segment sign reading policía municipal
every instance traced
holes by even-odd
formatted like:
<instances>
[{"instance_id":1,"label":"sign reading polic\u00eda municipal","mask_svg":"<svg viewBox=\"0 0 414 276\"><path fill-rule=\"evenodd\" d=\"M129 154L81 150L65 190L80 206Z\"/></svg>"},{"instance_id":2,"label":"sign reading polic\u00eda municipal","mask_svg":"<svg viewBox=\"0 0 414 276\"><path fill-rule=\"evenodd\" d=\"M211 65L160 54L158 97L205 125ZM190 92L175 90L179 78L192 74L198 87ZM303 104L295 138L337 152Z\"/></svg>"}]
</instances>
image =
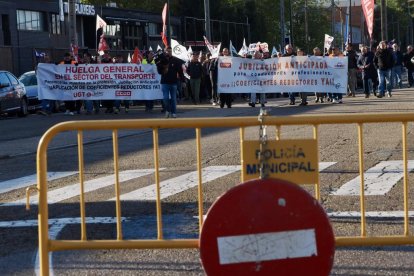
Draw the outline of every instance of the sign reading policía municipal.
<instances>
[{"instance_id":1,"label":"sign reading polic\u00eda municipal","mask_svg":"<svg viewBox=\"0 0 414 276\"><path fill-rule=\"evenodd\" d=\"M281 179L290 181L297 184L310 184L317 183L318 179L318 159L317 142L313 139L304 139L300 140L291 140L267 141L266 145L262 153L264 157L264 166L268 173L268 177ZM244 180L256 179L260 177L260 170L261 164L259 159L260 153L260 141L244 141L243 146L243 158L242 163L244 175Z\"/></svg>"}]
</instances>

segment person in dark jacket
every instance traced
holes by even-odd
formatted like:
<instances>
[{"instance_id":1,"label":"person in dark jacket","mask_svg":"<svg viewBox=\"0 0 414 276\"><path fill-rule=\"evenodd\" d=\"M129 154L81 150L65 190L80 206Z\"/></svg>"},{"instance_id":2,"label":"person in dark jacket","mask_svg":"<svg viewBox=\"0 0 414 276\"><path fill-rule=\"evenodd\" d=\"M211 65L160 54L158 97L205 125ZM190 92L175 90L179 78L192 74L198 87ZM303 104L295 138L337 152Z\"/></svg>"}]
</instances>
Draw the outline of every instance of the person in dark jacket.
<instances>
[{"instance_id":1,"label":"person in dark jacket","mask_svg":"<svg viewBox=\"0 0 414 276\"><path fill-rule=\"evenodd\" d=\"M167 47L165 52L167 59L165 63L161 62L156 64L158 73L161 74L161 87L163 94L163 100L166 111L165 112L165 117L168 118L170 117L175 118L177 117L176 113L177 97L177 77L184 83L181 85L185 85L184 80L184 76L183 72L182 67L183 62L177 58L172 55L172 47Z\"/></svg>"},{"instance_id":2,"label":"person in dark jacket","mask_svg":"<svg viewBox=\"0 0 414 276\"><path fill-rule=\"evenodd\" d=\"M392 88L397 87L401 89L402 87L402 80L401 76L402 70L403 56L399 48L398 44L395 43L392 45L393 51L394 65L393 65L391 77L391 84Z\"/></svg>"},{"instance_id":3,"label":"person in dark jacket","mask_svg":"<svg viewBox=\"0 0 414 276\"><path fill-rule=\"evenodd\" d=\"M370 89L372 85L373 94L376 95L376 89L377 89L376 85L377 73L373 63L374 55L369 49L366 45L362 47L362 52L358 59L357 63L358 67L362 70L363 88L364 88L365 98L368 98L370 94Z\"/></svg>"},{"instance_id":4,"label":"person in dark jacket","mask_svg":"<svg viewBox=\"0 0 414 276\"><path fill-rule=\"evenodd\" d=\"M387 48L387 44L386 41L381 41L375 54L374 61L375 68L377 69L379 81L379 92L377 96L380 98L385 96L385 86L387 86L387 93L388 97L391 97L392 88L391 85L391 69L393 68L394 62L393 55L391 50Z\"/></svg>"},{"instance_id":5,"label":"person in dark jacket","mask_svg":"<svg viewBox=\"0 0 414 276\"><path fill-rule=\"evenodd\" d=\"M194 104L197 104L196 105L200 103L200 91L201 79L203 71L201 62L199 62L199 54L198 52L194 52L190 61L188 64L187 69L187 73L190 77L190 85L194 98Z\"/></svg>"},{"instance_id":6,"label":"person in dark jacket","mask_svg":"<svg viewBox=\"0 0 414 276\"><path fill-rule=\"evenodd\" d=\"M407 69L408 81L408 87L409 87L413 86L414 82L413 74L414 72L414 64L412 60L414 57L414 49L412 45L408 45L407 48L407 52L404 54L403 59L403 64L406 69Z\"/></svg>"},{"instance_id":7,"label":"person in dark jacket","mask_svg":"<svg viewBox=\"0 0 414 276\"><path fill-rule=\"evenodd\" d=\"M357 78L357 57L356 53L353 49L351 44L347 44L346 47L345 56L349 57L348 58L348 91L347 96L350 96L355 97L355 93Z\"/></svg>"}]
</instances>

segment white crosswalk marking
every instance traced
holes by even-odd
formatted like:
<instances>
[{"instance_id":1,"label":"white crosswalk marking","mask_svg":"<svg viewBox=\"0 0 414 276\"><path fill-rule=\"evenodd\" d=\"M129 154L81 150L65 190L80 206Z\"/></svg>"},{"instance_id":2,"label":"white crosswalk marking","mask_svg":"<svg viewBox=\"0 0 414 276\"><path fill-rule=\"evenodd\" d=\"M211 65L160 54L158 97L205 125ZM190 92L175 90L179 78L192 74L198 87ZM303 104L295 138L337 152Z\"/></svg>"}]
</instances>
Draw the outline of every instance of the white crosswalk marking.
<instances>
[{"instance_id":1,"label":"white crosswalk marking","mask_svg":"<svg viewBox=\"0 0 414 276\"><path fill-rule=\"evenodd\" d=\"M0 193L3 193L11 191L16 189L28 187L37 184L37 174L27 176L0 182ZM47 177L48 180L50 181L79 173L76 171L68 171L66 172L48 172Z\"/></svg>"},{"instance_id":2,"label":"white crosswalk marking","mask_svg":"<svg viewBox=\"0 0 414 276\"><path fill-rule=\"evenodd\" d=\"M160 182L161 192L161 199L162 199L189 189L198 185L198 171L194 171L165 181ZM210 166L212 167L202 168L202 179L204 183L211 181L237 171L240 170L240 166ZM156 200L156 193L155 184L135 190L129 193L123 194L121 196L121 200ZM114 201L115 197L109 200Z\"/></svg>"},{"instance_id":3,"label":"white crosswalk marking","mask_svg":"<svg viewBox=\"0 0 414 276\"><path fill-rule=\"evenodd\" d=\"M395 184L403 177L403 160L396 160L394 161L385 161L381 162L374 167L367 170L364 175L364 195L383 195L390 191ZM359 176L346 183L342 186L336 191L331 194L343 196L348 195L360 195L360 176ZM411 171L414 169L414 160L408 160L408 170Z\"/></svg>"},{"instance_id":4,"label":"white crosswalk marking","mask_svg":"<svg viewBox=\"0 0 414 276\"><path fill-rule=\"evenodd\" d=\"M194 187L198 184L198 173L196 171L162 182L162 198L184 191L187 189ZM48 203L51 204L66 200L75 196L79 196L80 192L80 184L76 183L68 186L48 191ZM203 169L203 182L208 182L226 175L240 170L240 165L233 166L212 166ZM36 184L36 174L24 177L0 182L0 193ZM123 200L155 200L155 185L151 185L121 196ZM97 190L114 184L114 174L96 179L85 181L85 193ZM145 169L141 170L128 170L119 172L120 182L122 182L148 175L154 173L154 169ZM76 174L77 172L48 172L48 181ZM16 201L0 204L0 206L7 206L22 205L26 204L25 197ZM323 171L337 162L320 162L318 170ZM30 204L38 204L38 196L34 195L30 197Z\"/></svg>"},{"instance_id":5,"label":"white crosswalk marking","mask_svg":"<svg viewBox=\"0 0 414 276\"><path fill-rule=\"evenodd\" d=\"M177 177L172 179L167 180L160 183L161 199L163 199L181 192L194 187L198 186L198 172L194 171ZM211 167L203 168L202 173L202 179L203 183L209 182L226 175L240 170L240 166L213 166ZM144 187L128 193L121 195L121 200L129 201L130 200L140 200L145 201L156 200L156 193L155 184ZM319 170L321 171L336 163L337 162L320 162L319 166ZM109 200L114 202L115 197Z\"/></svg>"},{"instance_id":6,"label":"white crosswalk marking","mask_svg":"<svg viewBox=\"0 0 414 276\"><path fill-rule=\"evenodd\" d=\"M48 192L48 203L52 204L80 195L80 183L75 184L71 185L61 188L49 191ZM89 192L115 184L115 175L109 175L107 176L87 181L85 181L85 188L84 193ZM126 181L147 175L154 173L154 169L142 169L140 170L128 170L119 172L119 181L122 182ZM26 198L3 204L2 206L22 205L26 203ZM33 194L30 198L31 204L38 204L38 196Z\"/></svg>"}]
</instances>

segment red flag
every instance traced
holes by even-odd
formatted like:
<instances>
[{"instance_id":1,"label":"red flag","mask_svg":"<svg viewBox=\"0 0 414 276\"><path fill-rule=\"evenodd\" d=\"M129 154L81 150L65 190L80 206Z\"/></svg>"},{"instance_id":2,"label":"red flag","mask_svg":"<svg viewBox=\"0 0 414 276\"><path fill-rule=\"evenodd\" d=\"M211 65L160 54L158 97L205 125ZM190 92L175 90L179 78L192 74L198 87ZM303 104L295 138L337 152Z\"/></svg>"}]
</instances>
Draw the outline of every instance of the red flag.
<instances>
[{"instance_id":1,"label":"red flag","mask_svg":"<svg viewBox=\"0 0 414 276\"><path fill-rule=\"evenodd\" d=\"M103 52L109 50L109 47L107 43L105 37L104 39L104 34L102 34L100 38L98 49L98 52Z\"/></svg>"},{"instance_id":2,"label":"red flag","mask_svg":"<svg viewBox=\"0 0 414 276\"><path fill-rule=\"evenodd\" d=\"M142 54L141 53L138 48L139 47L135 47L131 62L131 63L138 64L136 63L141 63L143 58Z\"/></svg>"},{"instance_id":3,"label":"red flag","mask_svg":"<svg viewBox=\"0 0 414 276\"><path fill-rule=\"evenodd\" d=\"M374 16L374 0L362 0L361 3L364 14L366 20L367 28L370 38L372 38L373 27L374 21L373 22Z\"/></svg>"},{"instance_id":4,"label":"red flag","mask_svg":"<svg viewBox=\"0 0 414 276\"><path fill-rule=\"evenodd\" d=\"M167 32L166 20L167 18L167 12L168 6L167 8L167 3L165 3L162 13L163 29L163 31L161 33L162 40L165 47L168 47Z\"/></svg>"}]
</instances>

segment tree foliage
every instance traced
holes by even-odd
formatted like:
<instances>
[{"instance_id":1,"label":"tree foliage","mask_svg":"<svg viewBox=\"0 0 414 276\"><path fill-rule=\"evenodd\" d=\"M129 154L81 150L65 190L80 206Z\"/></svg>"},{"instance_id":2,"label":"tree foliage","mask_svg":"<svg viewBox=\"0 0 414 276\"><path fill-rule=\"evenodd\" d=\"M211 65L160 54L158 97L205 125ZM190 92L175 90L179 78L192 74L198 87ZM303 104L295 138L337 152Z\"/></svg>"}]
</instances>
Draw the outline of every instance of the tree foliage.
<instances>
[{"instance_id":1,"label":"tree foliage","mask_svg":"<svg viewBox=\"0 0 414 276\"><path fill-rule=\"evenodd\" d=\"M285 27L285 34L291 36L295 45L301 47L306 51L310 51L314 46L323 47L324 33L330 34L331 30L331 12L329 6L330 0L214 0L210 0L210 18L224 21L250 23L250 39L247 43L260 41L267 42L270 46L282 44L281 28ZM397 28L398 27L400 42L407 37L409 22L408 10L406 0L387 0L388 14L388 35L389 39L396 38ZM98 5L104 5L108 2L116 2L118 7L148 11L157 13L161 13L163 6L167 1L165 0L114 0L110 1L100 0L83 0L83 2ZM184 16L200 18L204 18L204 1L184 0L170 0L171 10L171 14L177 16ZM240 38L240 34L231 33L230 38L237 47L241 46L242 39ZM285 22L284 27L280 21L280 14L281 2L279 1L284 1L284 14ZM374 24L376 30L374 39L378 40L380 26L377 15ZM306 38L305 27L305 1L307 2L308 34ZM379 9L376 7L376 15ZM228 41L223 41L223 43L228 43Z\"/></svg>"}]
</instances>

